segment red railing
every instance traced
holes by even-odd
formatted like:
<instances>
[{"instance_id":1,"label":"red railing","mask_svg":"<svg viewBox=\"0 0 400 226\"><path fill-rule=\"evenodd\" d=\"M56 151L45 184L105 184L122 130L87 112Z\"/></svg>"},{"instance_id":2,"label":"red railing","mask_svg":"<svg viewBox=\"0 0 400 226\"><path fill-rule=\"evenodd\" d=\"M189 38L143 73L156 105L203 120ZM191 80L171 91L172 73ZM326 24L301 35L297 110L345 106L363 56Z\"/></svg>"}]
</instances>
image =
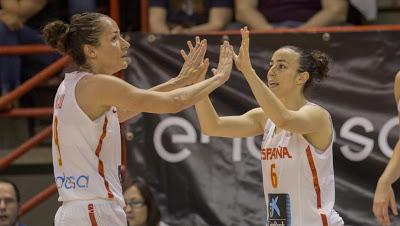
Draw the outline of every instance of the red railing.
<instances>
[{"instance_id":1,"label":"red railing","mask_svg":"<svg viewBox=\"0 0 400 226\"><path fill-rule=\"evenodd\" d=\"M8 94L0 97L0 109L20 97L52 76L66 64L70 61L69 57L64 56L54 63L37 74L20 86ZM311 29L287 29L261 30L252 31L252 34L285 33L311 33L334 32L358 32L373 31L400 30L400 25L375 26L341 27L313 28ZM33 147L38 144L51 135L51 125L31 138L0 160L0 171L5 169L16 159L27 152ZM44 45L22 45L18 46L0 46L0 55L21 55L26 54L49 53L54 52L54 50ZM27 108L25 109L12 109L0 113L0 117L40 117L52 115L52 108ZM52 195L57 191L56 185L54 183L23 204L19 215L23 215ZM141 31L145 32L149 32L148 14L148 0L141 0ZM110 0L110 15L119 25L119 0ZM204 33L202 35L237 35L240 31L221 31ZM125 142L122 142L122 152L123 174L125 174L126 154L126 147Z\"/></svg>"},{"instance_id":2,"label":"red railing","mask_svg":"<svg viewBox=\"0 0 400 226\"><path fill-rule=\"evenodd\" d=\"M35 75L18 87L6 95L0 97L0 109L6 109L6 106L55 75L56 72L61 70L65 65L69 63L71 59L67 56L64 56ZM52 126L48 126L40 132L32 137L4 157L0 159L0 172L4 170L18 158L29 151L35 146L39 144L46 139L51 136L52 130ZM19 45L17 46L0 46L0 55L21 55L34 54L51 53L55 51L55 50L45 45ZM36 117L51 116L54 110L50 107L46 108L37 108L11 109L1 112L0 113L0 117ZM20 215L21 216L51 196L57 191L56 184L54 183L24 203L21 208ZM110 15L119 25L120 19L119 6L120 8L119 0L110 0ZM122 157L123 165L126 161L125 144L123 144Z\"/></svg>"}]
</instances>

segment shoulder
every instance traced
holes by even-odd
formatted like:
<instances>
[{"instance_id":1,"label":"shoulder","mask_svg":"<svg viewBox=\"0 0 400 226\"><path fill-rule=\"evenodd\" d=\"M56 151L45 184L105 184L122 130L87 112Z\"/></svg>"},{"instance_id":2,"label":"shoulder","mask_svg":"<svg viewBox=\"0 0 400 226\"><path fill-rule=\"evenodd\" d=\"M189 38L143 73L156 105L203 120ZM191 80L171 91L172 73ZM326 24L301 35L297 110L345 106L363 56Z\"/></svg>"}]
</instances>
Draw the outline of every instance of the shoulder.
<instances>
[{"instance_id":1,"label":"shoulder","mask_svg":"<svg viewBox=\"0 0 400 226\"><path fill-rule=\"evenodd\" d=\"M312 103L311 104L307 104L300 108L300 111L302 111L307 114L308 114L313 117L324 120L328 120L331 121L330 118L331 118L330 114L326 109L319 105Z\"/></svg>"}]
</instances>

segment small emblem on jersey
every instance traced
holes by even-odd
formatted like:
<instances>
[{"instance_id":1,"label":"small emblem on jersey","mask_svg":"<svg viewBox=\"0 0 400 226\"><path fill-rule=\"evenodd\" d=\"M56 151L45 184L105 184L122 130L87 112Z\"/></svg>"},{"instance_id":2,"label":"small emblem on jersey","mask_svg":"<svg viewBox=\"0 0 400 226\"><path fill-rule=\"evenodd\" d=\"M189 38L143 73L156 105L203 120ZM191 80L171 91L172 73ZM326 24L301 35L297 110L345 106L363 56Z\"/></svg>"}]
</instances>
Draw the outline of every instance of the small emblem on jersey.
<instances>
[{"instance_id":1,"label":"small emblem on jersey","mask_svg":"<svg viewBox=\"0 0 400 226\"><path fill-rule=\"evenodd\" d=\"M62 95L57 95L55 103L55 108L57 109L61 109L62 107L62 106L64 99L65 95L64 94Z\"/></svg>"},{"instance_id":2,"label":"small emblem on jersey","mask_svg":"<svg viewBox=\"0 0 400 226\"><path fill-rule=\"evenodd\" d=\"M288 148L279 146L280 147L268 148L263 148L261 151L261 160L265 160L280 159L290 158L291 159L292 157Z\"/></svg>"},{"instance_id":3,"label":"small emblem on jersey","mask_svg":"<svg viewBox=\"0 0 400 226\"><path fill-rule=\"evenodd\" d=\"M270 194L272 193L268 194L268 214L267 225L270 226L291 226L291 221L290 200L290 196L287 194Z\"/></svg>"},{"instance_id":4,"label":"small emblem on jersey","mask_svg":"<svg viewBox=\"0 0 400 226\"><path fill-rule=\"evenodd\" d=\"M56 184L58 188L70 190L71 189L75 190L76 189L87 189L89 185L89 176L87 175L71 176L67 176L64 175L56 177Z\"/></svg>"}]
</instances>

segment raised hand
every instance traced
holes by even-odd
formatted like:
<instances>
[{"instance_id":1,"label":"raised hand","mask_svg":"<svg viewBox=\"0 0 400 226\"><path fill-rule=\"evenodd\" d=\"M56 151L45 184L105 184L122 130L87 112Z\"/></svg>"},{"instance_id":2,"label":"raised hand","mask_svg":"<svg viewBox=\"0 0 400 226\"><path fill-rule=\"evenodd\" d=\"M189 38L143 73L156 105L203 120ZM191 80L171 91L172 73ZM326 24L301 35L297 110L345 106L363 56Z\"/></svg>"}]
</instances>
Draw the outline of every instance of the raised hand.
<instances>
[{"instance_id":1,"label":"raised hand","mask_svg":"<svg viewBox=\"0 0 400 226\"><path fill-rule=\"evenodd\" d=\"M233 59L233 48L231 45L230 46L228 41L224 41L223 45L220 46L220 50L219 61L217 68L218 69L212 69L214 76L222 76L226 82L229 78L231 73L233 62L232 57Z\"/></svg>"},{"instance_id":2,"label":"raised hand","mask_svg":"<svg viewBox=\"0 0 400 226\"><path fill-rule=\"evenodd\" d=\"M380 225L385 226L387 226L391 224L389 217L389 213L388 209L390 205L390 207L392 211L395 215L398 215L397 207L393 190L391 186L392 185L386 185L382 183L378 182L377 187L375 193L373 207L373 212L378 221Z\"/></svg>"},{"instance_id":3,"label":"raised hand","mask_svg":"<svg viewBox=\"0 0 400 226\"><path fill-rule=\"evenodd\" d=\"M203 75L199 72L203 72L200 67L204 66L205 62L203 61L207 48L207 40L205 39L202 40L197 36L195 40L195 44L194 48L191 41L186 41L189 49L189 55L182 49L180 52L184 60L184 63L180 72L176 79L181 82L185 85L190 85L202 79L199 78Z\"/></svg>"},{"instance_id":4,"label":"raised hand","mask_svg":"<svg viewBox=\"0 0 400 226\"><path fill-rule=\"evenodd\" d=\"M242 72L253 69L252 68L252 67L249 54L249 32L246 26L240 30L241 32L242 39L241 46L239 52L239 53L237 56L234 52L233 55L234 61L237 69Z\"/></svg>"}]
</instances>

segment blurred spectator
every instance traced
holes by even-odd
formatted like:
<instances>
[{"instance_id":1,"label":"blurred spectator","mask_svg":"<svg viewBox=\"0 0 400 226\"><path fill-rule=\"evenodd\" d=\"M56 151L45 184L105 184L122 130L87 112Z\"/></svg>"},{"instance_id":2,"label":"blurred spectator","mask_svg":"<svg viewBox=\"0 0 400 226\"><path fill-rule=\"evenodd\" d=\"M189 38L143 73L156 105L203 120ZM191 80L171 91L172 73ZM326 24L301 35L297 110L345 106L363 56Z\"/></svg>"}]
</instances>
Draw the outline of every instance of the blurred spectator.
<instances>
[{"instance_id":1,"label":"blurred spectator","mask_svg":"<svg viewBox=\"0 0 400 226\"><path fill-rule=\"evenodd\" d=\"M233 8L233 4L232 0L156 0L150 0L150 11L149 15L150 31L156 33L168 33L177 34L182 33L189 34L221 30L232 20Z\"/></svg>"},{"instance_id":2,"label":"blurred spectator","mask_svg":"<svg viewBox=\"0 0 400 226\"><path fill-rule=\"evenodd\" d=\"M312 27L318 27L344 24L346 20L348 4L348 0L267 0L235 0L235 12L237 21L254 29L271 29L275 27L299 27L303 28Z\"/></svg>"},{"instance_id":3,"label":"blurred spectator","mask_svg":"<svg viewBox=\"0 0 400 226\"><path fill-rule=\"evenodd\" d=\"M69 15L71 16L78 13L87 12L95 12L96 10L96 0L68 0L69 11Z\"/></svg>"},{"instance_id":4,"label":"blurred spectator","mask_svg":"<svg viewBox=\"0 0 400 226\"><path fill-rule=\"evenodd\" d=\"M130 181L128 176L124 185L124 197L126 204L125 211L127 216L128 222L128 226L169 226L161 221L161 213L159 208L158 203L151 190L151 189L145 180L141 178L136 178Z\"/></svg>"},{"instance_id":5,"label":"blurred spectator","mask_svg":"<svg viewBox=\"0 0 400 226\"><path fill-rule=\"evenodd\" d=\"M26 226L18 223L18 216L20 205L20 194L18 189L16 185L12 182L4 179L0 179L0 226Z\"/></svg>"},{"instance_id":6,"label":"blurred spectator","mask_svg":"<svg viewBox=\"0 0 400 226\"><path fill-rule=\"evenodd\" d=\"M44 42L39 31L27 25L29 19L38 13L46 4L47 0L21 0L17 1L13 0L0 0L0 45L38 44L44 44ZM26 66L22 64L22 57L18 55L11 56L0 56L0 94L2 95L13 89L20 84L23 76L22 71ZM56 54L51 55L45 54L47 55L39 55L34 57L35 62L37 62L49 64L57 58Z\"/></svg>"}]
</instances>

